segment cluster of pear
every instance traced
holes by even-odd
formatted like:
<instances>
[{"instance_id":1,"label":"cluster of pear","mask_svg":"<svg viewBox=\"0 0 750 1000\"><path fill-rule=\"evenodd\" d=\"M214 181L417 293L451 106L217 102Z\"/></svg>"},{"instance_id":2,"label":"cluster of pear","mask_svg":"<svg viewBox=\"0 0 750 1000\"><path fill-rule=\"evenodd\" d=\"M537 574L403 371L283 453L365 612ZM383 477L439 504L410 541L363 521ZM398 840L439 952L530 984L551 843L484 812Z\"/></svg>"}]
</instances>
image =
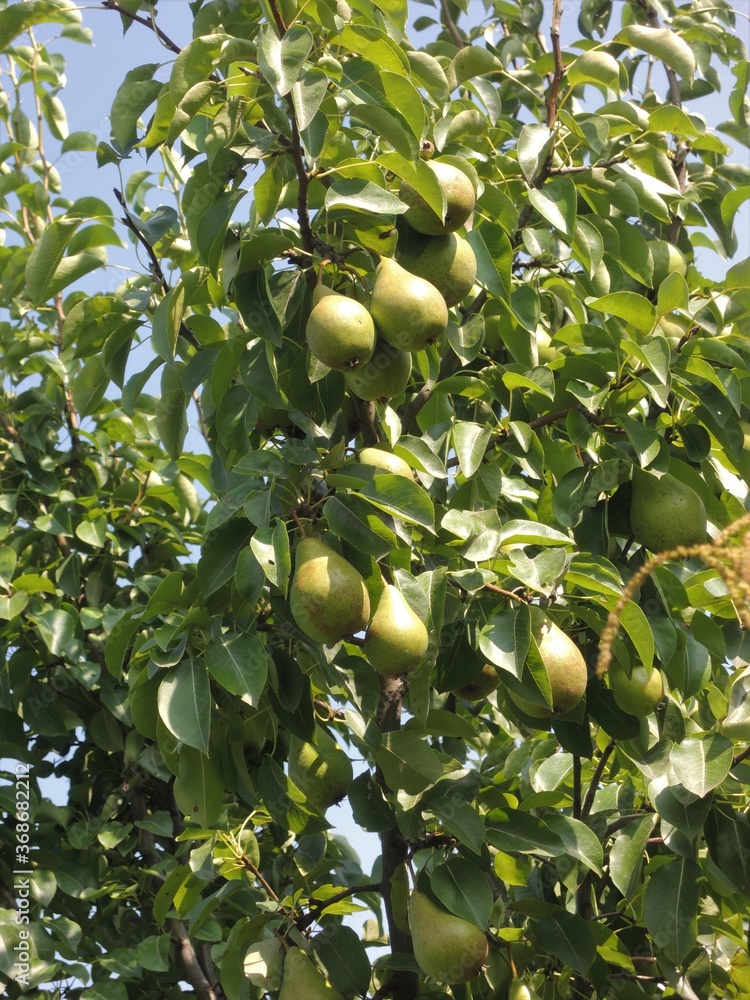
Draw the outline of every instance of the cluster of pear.
<instances>
[{"instance_id":1,"label":"cluster of pear","mask_svg":"<svg viewBox=\"0 0 750 1000\"><path fill-rule=\"evenodd\" d=\"M476 278L476 259L469 243L455 233L469 218L474 208L475 196L473 185L465 173L451 164L431 160L427 165L434 173L446 197L446 216L441 220L413 187L403 182L399 196L410 207L405 215L411 229L424 236L416 252L400 256L400 261L384 256L376 268L369 309L354 299L319 284L313 294L313 306L306 327L307 342L313 356L332 369L343 372L348 386L356 395L365 400L387 400L401 394L408 384L412 367L411 354L441 342L448 324L448 308L458 303L471 290Z\"/></svg>"},{"instance_id":2,"label":"cluster of pear","mask_svg":"<svg viewBox=\"0 0 750 1000\"><path fill-rule=\"evenodd\" d=\"M295 622L308 636L324 644L333 644L365 630L364 652L372 666L383 676L394 677L414 669L425 654L428 644L427 628L393 584L384 584L374 615L370 616L370 601L364 578L350 563L319 539L309 536L302 539L297 547L295 558L295 571L290 594L290 605Z\"/></svg>"}]
</instances>

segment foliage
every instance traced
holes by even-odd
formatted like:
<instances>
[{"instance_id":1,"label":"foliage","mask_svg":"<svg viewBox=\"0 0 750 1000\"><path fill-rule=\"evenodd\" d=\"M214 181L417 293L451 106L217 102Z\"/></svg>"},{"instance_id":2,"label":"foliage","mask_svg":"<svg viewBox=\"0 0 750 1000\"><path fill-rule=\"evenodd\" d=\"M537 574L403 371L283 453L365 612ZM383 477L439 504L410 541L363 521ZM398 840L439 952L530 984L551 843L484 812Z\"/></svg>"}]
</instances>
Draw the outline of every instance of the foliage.
<instances>
[{"instance_id":1,"label":"foliage","mask_svg":"<svg viewBox=\"0 0 750 1000\"><path fill-rule=\"evenodd\" d=\"M634 593L622 591L650 557L630 536L628 510L633 467L668 473L700 494L715 536L745 514L750 478L750 261L734 263L720 283L705 278L695 258L700 247L735 255L734 217L750 193L750 169L733 161L729 143L748 145L748 61L726 0L584 0L561 15L559 0L495 0L479 17L460 0L409 12L405 0L192 1L193 37L182 49L159 29L156 0L104 0L126 31L156 31L167 63L133 66L113 97L110 141L67 129L61 94L66 69L54 39L91 40L71 0L29 0L0 9L4 75L0 114L8 138L0 147L2 357L0 538L1 754L31 767L31 996L259 998L278 989L284 942L307 946L344 996L503 998L516 971L544 998L747 997L750 984L747 954L750 650L739 609L748 591L747 547L738 531L718 550L694 548L648 565ZM365 403L307 353L304 332L316 275L367 305L378 255L393 255L404 232L399 186L406 179L440 214L443 193L423 159L438 155L467 173L478 194L469 240L479 265L475 292L452 311L445 342L417 353L407 390L387 403ZM321 536L363 575L374 609L386 576L429 628L429 650L410 678L378 679L356 637L328 648L298 629L287 601L300 528ZM489 932L488 970L454 988L419 975L405 921L406 861L442 907ZM362 762L347 794L357 825L380 836L383 856L366 872L327 814L287 776L290 739L309 740L322 726ZM530 719L506 693L550 705L526 604L538 605L577 642L590 668L586 699L564 717ZM596 662L599 640L615 607L623 627L606 631L620 665L657 664L669 690L657 713L642 720L620 711ZM13 948L24 939L12 874L25 859L10 822L3 827L1 970L11 997L27 989ZM107 177L126 170L112 205L90 196L69 202L53 149L70 156L94 151ZM352 450L382 441L411 466L416 480L352 461ZM122 284L107 268L106 248L129 237L143 268ZM454 696L488 661L498 669L501 687L476 704ZM726 121L716 125L689 108L721 88L720 70L731 83ZM658 239L677 246L687 264L664 276ZM54 776L66 783L67 805L53 805L39 781ZM15 812L12 770L2 789L5 810ZM371 910L360 939L345 917Z\"/></svg>"}]
</instances>

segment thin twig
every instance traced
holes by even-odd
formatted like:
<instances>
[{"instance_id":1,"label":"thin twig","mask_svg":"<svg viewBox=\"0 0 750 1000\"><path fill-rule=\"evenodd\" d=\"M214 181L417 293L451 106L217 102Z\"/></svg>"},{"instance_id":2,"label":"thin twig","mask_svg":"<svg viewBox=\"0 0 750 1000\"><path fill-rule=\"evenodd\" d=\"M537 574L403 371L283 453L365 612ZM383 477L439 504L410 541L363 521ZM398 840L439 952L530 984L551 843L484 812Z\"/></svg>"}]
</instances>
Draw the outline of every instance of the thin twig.
<instances>
[{"instance_id":1,"label":"thin twig","mask_svg":"<svg viewBox=\"0 0 750 1000\"><path fill-rule=\"evenodd\" d=\"M580 817L583 821L588 817L591 811L599 784L608 761L615 748L616 741L612 738L603 751L598 762L582 805Z\"/></svg>"},{"instance_id":2,"label":"thin twig","mask_svg":"<svg viewBox=\"0 0 750 1000\"><path fill-rule=\"evenodd\" d=\"M547 110L547 126L552 129L557 119L559 91L565 71L565 66L563 62L560 35L560 29L563 9L561 0L553 0L552 13L552 22L550 34L554 59L554 72L546 102Z\"/></svg>"},{"instance_id":3,"label":"thin twig","mask_svg":"<svg viewBox=\"0 0 750 1000\"><path fill-rule=\"evenodd\" d=\"M450 11L448 0L440 0L441 4L441 9L445 25L452 40L460 50L467 45L467 41L458 29Z\"/></svg>"},{"instance_id":4,"label":"thin twig","mask_svg":"<svg viewBox=\"0 0 750 1000\"><path fill-rule=\"evenodd\" d=\"M575 754L573 757L573 818L581 820L582 814L581 799L582 785L582 767L580 755Z\"/></svg>"},{"instance_id":5,"label":"thin twig","mask_svg":"<svg viewBox=\"0 0 750 1000\"><path fill-rule=\"evenodd\" d=\"M326 899L316 899L312 897L309 901L311 905L308 912L298 919L296 925L300 931L304 931L315 922L328 907L336 904L354 895L369 892L383 893L383 886L378 883L358 885L344 889L330 897Z\"/></svg>"},{"instance_id":6,"label":"thin twig","mask_svg":"<svg viewBox=\"0 0 750 1000\"><path fill-rule=\"evenodd\" d=\"M145 18L123 7L115 0L102 0L102 8L115 11L135 22L140 24L153 31L165 47L178 56L181 52L181 48L156 24L154 20Z\"/></svg>"}]
</instances>

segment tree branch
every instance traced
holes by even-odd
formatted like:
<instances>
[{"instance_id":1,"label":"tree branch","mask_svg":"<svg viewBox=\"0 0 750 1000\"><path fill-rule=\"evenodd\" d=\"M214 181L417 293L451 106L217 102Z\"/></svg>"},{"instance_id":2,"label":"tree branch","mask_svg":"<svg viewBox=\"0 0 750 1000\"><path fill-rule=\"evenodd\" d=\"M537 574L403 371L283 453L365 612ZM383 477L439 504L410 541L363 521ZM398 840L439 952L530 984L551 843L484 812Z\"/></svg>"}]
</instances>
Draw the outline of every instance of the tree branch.
<instances>
[{"instance_id":1,"label":"tree branch","mask_svg":"<svg viewBox=\"0 0 750 1000\"><path fill-rule=\"evenodd\" d=\"M589 815L594 802L595 796L605 768L609 759L615 748L616 741L612 738L603 751L598 762L581 808L580 819L585 820Z\"/></svg>"},{"instance_id":2,"label":"tree branch","mask_svg":"<svg viewBox=\"0 0 750 1000\"><path fill-rule=\"evenodd\" d=\"M142 25L153 31L165 47L178 56L181 52L181 48L157 25L153 19L148 19L130 11L122 6L115 0L102 0L102 8L114 11L129 19Z\"/></svg>"},{"instance_id":3,"label":"tree branch","mask_svg":"<svg viewBox=\"0 0 750 1000\"><path fill-rule=\"evenodd\" d=\"M150 270L153 276L160 284L165 294L170 291L170 286L165 277L159 261L151 245L131 218L130 213L123 195L118 189L114 189L114 195L126 214L120 221L135 235L137 240L144 248L148 255L150 263ZM201 344L184 322L180 322L179 335L196 349L201 350Z\"/></svg>"},{"instance_id":4,"label":"tree branch","mask_svg":"<svg viewBox=\"0 0 750 1000\"><path fill-rule=\"evenodd\" d=\"M383 886L378 883L358 885L344 889L325 900L312 898L309 901L312 905L306 914L297 920L296 924L299 930L303 931L313 924L328 907L354 895L369 892L383 893Z\"/></svg>"},{"instance_id":5,"label":"tree branch","mask_svg":"<svg viewBox=\"0 0 750 1000\"><path fill-rule=\"evenodd\" d=\"M355 409L360 426L362 431L364 443L367 447L377 445L380 441L380 436L375 422L376 416L376 408L374 403L359 398L355 396L354 401Z\"/></svg>"},{"instance_id":6,"label":"tree branch","mask_svg":"<svg viewBox=\"0 0 750 1000\"><path fill-rule=\"evenodd\" d=\"M450 11L448 0L440 0L442 14L445 25L452 40L460 50L467 45L466 39L458 29Z\"/></svg>"},{"instance_id":7,"label":"tree branch","mask_svg":"<svg viewBox=\"0 0 750 1000\"><path fill-rule=\"evenodd\" d=\"M547 110L547 126L552 129L557 119L559 91L565 71L565 66L563 62L560 35L560 29L563 9L561 0L553 0L552 11L552 22L550 34L554 59L554 72L546 102Z\"/></svg>"}]
</instances>

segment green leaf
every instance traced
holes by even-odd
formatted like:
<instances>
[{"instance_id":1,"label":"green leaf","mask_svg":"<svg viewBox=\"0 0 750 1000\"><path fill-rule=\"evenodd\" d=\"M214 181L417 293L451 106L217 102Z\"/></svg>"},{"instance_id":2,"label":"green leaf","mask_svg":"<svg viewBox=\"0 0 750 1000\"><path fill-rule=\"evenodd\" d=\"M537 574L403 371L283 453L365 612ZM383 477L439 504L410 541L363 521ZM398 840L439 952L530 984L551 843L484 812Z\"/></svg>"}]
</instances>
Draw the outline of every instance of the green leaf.
<instances>
[{"instance_id":1,"label":"green leaf","mask_svg":"<svg viewBox=\"0 0 750 1000\"><path fill-rule=\"evenodd\" d=\"M436 752L417 736L405 731L384 732L380 748L373 754L384 775L388 787L393 791L402 791L412 795L417 795L433 784L442 776L443 770L441 762Z\"/></svg>"},{"instance_id":2,"label":"green leaf","mask_svg":"<svg viewBox=\"0 0 750 1000\"><path fill-rule=\"evenodd\" d=\"M215 680L226 690L241 697L249 704L256 707L264 690L268 671L268 665L265 647L257 636L246 633L227 633L210 641L205 651L205 660L207 668Z\"/></svg>"},{"instance_id":3,"label":"green leaf","mask_svg":"<svg viewBox=\"0 0 750 1000\"><path fill-rule=\"evenodd\" d=\"M461 858L453 857L433 870L430 880L430 886L437 897L450 912L474 924L484 931L490 918L494 902L492 890L481 869L471 862Z\"/></svg>"},{"instance_id":4,"label":"green leaf","mask_svg":"<svg viewBox=\"0 0 750 1000\"><path fill-rule=\"evenodd\" d=\"M372 509L370 504L356 496L339 493L326 501L323 507L323 514L332 533L346 541L359 551L365 552L377 559L382 558L398 546L398 540L395 534Z\"/></svg>"},{"instance_id":5,"label":"green leaf","mask_svg":"<svg viewBox=\"0 0 750 1000\"><path fill-rule=\"evenodd\" d=\"M15 2L0 12L0 51L6 50L17 37L34 25L45 22L50 22L73 26L80 25L82 20L80 11L72 0L28 0L28 2Z\"/></svg>"},{"instance_id":6,"label":"green leaf","mask_svg":"<svg viewBox=\"0 0 750 1000\"><path fill-rule=\"evenodd\" d=\"M666 132L690 138L697 138L705 134L705 126L699 118L692 118L681 109L672 104L665 104L654 110L649 117L649 130L656 132Z\"/></svg>"},{"instance_id":7,"label":"green leaf","mask_svg":"<svg viewBox=\"0 0 750 1000\"><path fill-rule=\"evenodd\" d=\"M466 478L473 476L480 466L484 458L491 435L491 427L484 425L466 421L455 424L452 433L453 446L459 461L461 471Z\"/></svg>"},{"instance_id":8,"label":"green leaf","mask_svg":"<svg viewBox=\"0 0 750 1000\"><path fill-rule=\"evenodd\" d=\"M64 610L48 610L37 615L34 620L38 631L50 654L55 657L64 655L70 652L70 648L74 640L76 622L72 615Z\"/></svg>"},{"instance_id":9,"label":"green leaf","mask_svg":"<svg viewBox=\"0 0 750 1000\"><path fill-rule=\"evenodd\" d=\"M157 403L155 417L157 430L161 441L168 456L176 461L182 453L188 430L187 409L191 399L180 389L174 389L162 394Z\"/></svg>"},{"instance_id":10,"label":"green leaf","mask_svg":"<svg viewBox=\"0 0 750 1000\"><path fill-rule=\"evenodd\" d=\"M721 203L721 215L723 222L727 225L731 225L738 210L750 197L750 185L730 189L724 196Z\"/></svg>"},{"instance_id":11,"label":"green leaf","mask_svg":"<svg viewBox=\"0 0 750 1000\"><path fill-rule=\"evenodd\" d=\"M178 774L174 783L175 800L185 816L193 823L203 828L213 826L220 817L224 788L223 778L217 762L190 746L183 746L179 753ZM174 890L179 889L180 881ZM169 878L163 887L169 884Z\"/></svg>"},{"instance_id":12,"label":"green leaf","mask_svg":"<svg viewBox=\"0 0 750 1000\"><path fill-rule=\"evenodd\" d=\"M518 140L517 151L518 162L528 183L532 184L544 165L553 147L554 135L545 125L534 123L523 126Z\"/></svg>"},{"instance_id":13,"label":"green leaf","mask_svg":"<svg viewBox=\"0 0 750 1000\"><path fill-rule=\"evenodd\" d=\"M625 898L632 898L641 884L644 854L648 839L653 829L655 818L651 813L636 819L626 825L616 836L610 852L609 873L613 882Z\"/></svg>"},{"instance_id":14,"label":"green leaf","mask_svg":"<svg viewBox=\"0 0 750 1000\"><path fill-rule=\"evenodd\" d=\"M110 113L111 135L121 149L126 150L137 141L137 124L143 113L157 98L163 86L163 82L153 79L155 72L160 68L158 63L142 65L128 71L114 98Z\"/></svg>"},{"instance_id":15,"label":"green leaf","mask_svg":"<svg viewBox=\"0 0 750 1000\"><path fill-rule=\"evenodd\" d=\"M565 845L568 854L578 860L587 867L598 874L603 876L603 850L601 842L594 832L585 823L564 814L559 813L548 816L546 820L548 827L557 834Z\"/></svg>"},{"instance_id":16,"label":"green leaf","mask_svg":"<svg viewBox=\"0 0 750 1000\"><path fill-rule=\"evenodd\" d=\"M371 482L366 485L359 494L374 506L409 524L420 526L432 532L434 528L435 512L432 502L424 489L417 484L401 476L387 474L374 476Z\"/></svg>"},{"instance_id":17,"label":"green leaf","mask_svg":"<svg viewBox=\"0 0 750 1000\"><path fill-rule=\"evenodd\" d=\"M559 837L551 831L544 821L529 813L511 809L492 811L487 822L487 839L494 847L506 853L534 854L539 853L554 856L566 854L566 849Z\"/></svg>"},{"instance_id":18,"label":"green leaf","mask_svg":"<svg viewBox=\"0 0 750 1000\"><path fill-rule=\"evenodd\" d=\"M615 316L624 320L643 332L648 334L653 328L656 321L656 314L653 306L645 297L634 292L626 291L618 291L588 301L587 305L595 310Z\"/></svg>"},{"instance_id":19,"label":"green leaf","mask_svg":"<svg viewBox=\"0 0 750 1000\"><path fill-rule=\"evenodd\" d=\"M0 586L8 589L16 567L17 561L17 555L14 549L6 545L0 546Z\"/></svg>"},{"instance_id":20,"label":"green leaf","mask_svg":"<svg viewBox=\"0 0 750 1000\"><path fill-rule=\"evenodd\" d=\"M672 272L659 284L657 305L659 316L677 310L688 310L689 304L689 289L685 278L677 272Z\"/></svg>"},{"instance_id":21,"label":"green leaf","mask_svg":"<svg viewBox=\"0 0 750 1000\"><path fill-rule=\"evenodd\" d=\"M688 83L692 82L696 67L696 60L692 48L679 34L667 28L656 28L643 25L628 25L616 34L614 40L639 49L661 60Z\"/></svg>"},{"instance_id":22,"label":"green leaf","mask_svg":"<svg viewBox=\"0 0 750 1000\"><path fill-rule=\"evenodd\" d=\"M671 750L670 759L676 777L687 789L702 798L723 782L731 768L733 756L733 742L723 735L718 733L711 733L703 737L689 737Z\"/></svg>"},{"instance_id":23,"label":"green leaf","mask_svg":"<svg viewBox=\"0 0 750 1000\"><path fill-rule=\"evenodd\" d=\"M464 45L457 53L453 60L452 68L457 87L472 78L503 69L502 64L495 55L485 47L472 45Z\"/></svg>"},{"instance_id":24,"label":"green leaf","mask_svg":"<svg viewBox=\"0 0 750 1000\"><path fill-rule=\"evenodd\" d=\"M346 209L350 208L368 215L386 215L401 214L408 210L408 206L401 202L395 194L372 182L357 178L336 178L326 192L325 205L326 209Z\"/></svg>"},{"instance_id":25,"label":"green leaf","mask_svg":"<svg viewBox=\"0 0 750 1000\"><path fill-rule=\"evenodd\" d=\"M27 292L33 304L39 304L51 295L50 289L55 282L55 277L65 253L66 248L76 230L84 220L77 218L61 218L50 224L44 231L40 240L34 245L26 265Z\"/></svg>"},{"instance_id":26,"label":"green leaf","mask_svg":"<svg viewBox=\"0 0 750 1000\"><path fill-rule=\"evenodd\" d=\"M697 935L697 914L701 889L701 870L693 860L688 858L676 858L660 868L651 875L647 883L644 901L644 917L646 926L656 946L679 965L694 946Z\"/></svg>"},{"instance_id":27,"label":"green leaf","mask_svg":"<svg viewBox=\"0 0 750 1000\"><path fill-rule=\"evenodd\" d=\"M406 127L400 116L389 109L381 106L364 103L360 103L353 106L350 111L352 119L360 121L369 127L376 135L380 135L387 142L403 157L413 160L417 160L419 149L418 144L411 131Z\"/></svg>"},{"instance_id":28,"label":"green leaf","mask_svg":"<svg viewBox=\"0 0 750 1000\"><path fill-rule=\"evenodd\" d=\"M289 93L299 77L305 62L312 48L313 38L308 28L303 25L297 24L291 26L280 39L273 27L267 26L261 33L257 51L258 63L265 78L277 95L284 96Z\"/></svg>"},{"instance_id":29,"label":"green leaf","mask_svg":"<svg viewBox=\"0 0 750 1000\"><path fill-rule=\"evenodd\" d=\"M365 946L358 933L350 927L342 925L328 924L320 934L313 938L315 953L323 965L331 984L342 994L349 996L365 996L368 991L372 970Z\"/></svg>"},{"instance_id":30,"label":"green leaf","mask_svg":"<svg viewBox=\"0 0 750 1000\"><path fill-rule=\"evenodd\" d=\"M528 653L530 644L530 617L526 607L499 612L491 617L480 633L478 642L481 652L491 663L520 680Z\"/></svg>"},{"instance_id":31,"label":"green leaf","mask_svg":"<svg viewBox=\"0 0 750 1000\"><path fill-rule=\"evenodd\" d=\"M532 189L529 193L529 201L544 219L567 236L572 239L575 233L575 229L577 213L577 194L575 185L571 178L556 178L546 183L542 189Z\"/></svg>"},{"instance_id":32,"label":"green leaf","mask_svg":"<svg viewBox=\"0 0 750 1000\"><path fill-rule=\"evenodd\" d=\"M291 564L287 531L283 522L278 520L273 528L267 527L258 528L250 540L250 547L258 562L261 566L268 580L286 596L291 568Z\"/></svg>"},{"instance_id":33,"label":"green leaf","mask_svg":"<svg viewBox=\"0 0 750 1000\"><path fill-rule=\"evenodd\" d=\"M208 678L205 663L195 659L186 659L170 670L159 686L158 697L158 705L160 717L175 738L207 755L212 703Z\"/></svg>"},{"instance_id":34,"label":"green leaf","mask_svg":"<svg viewBox=\"0 0 750 1000\"><path fill-rule=\"evenodd\" d=\"M477 855L481 854L486 835L485 825L483 819L471 804L445 796L431 801L429 805L429 811L437 817L445 830Z\"/></svg>"},{"instance_id":35,"label":"green leaf","mask_svg":"<svg viewBox=\"0 0 750 1000\"><path fill-rule=\"evenodd\" d=\"M536 926L535 935L537 946L543 951L553 955L583 975L587 973L596 958L596 943L589 927L585 920L576 914L560 911L548 915L539 920Z\"/></svg>"},{"instance_id":36,"label":"green leaf","mask_svg":"<svg viewBox=\"0 0 750 1000\"><path fill-rule=\"evenodd\" d=\"M292 96L299 130L304 130L310 125L318 111L327 92L328 78L322 70L316 67L310 67L294 85L292 89Z\"/></svg>"},{"instance_id":37,"label":"green leaf","mask_svg":"<svg viewBox=\"0 0 750 1000\"><path fill-rule=\"evenodd\" d=\"M572 86L588 83L594 83L615 90L619 90L619 65L616 59L608 53L596 49L579 55L567 68L567 81Z\"/></svg>"}]
</instances>

